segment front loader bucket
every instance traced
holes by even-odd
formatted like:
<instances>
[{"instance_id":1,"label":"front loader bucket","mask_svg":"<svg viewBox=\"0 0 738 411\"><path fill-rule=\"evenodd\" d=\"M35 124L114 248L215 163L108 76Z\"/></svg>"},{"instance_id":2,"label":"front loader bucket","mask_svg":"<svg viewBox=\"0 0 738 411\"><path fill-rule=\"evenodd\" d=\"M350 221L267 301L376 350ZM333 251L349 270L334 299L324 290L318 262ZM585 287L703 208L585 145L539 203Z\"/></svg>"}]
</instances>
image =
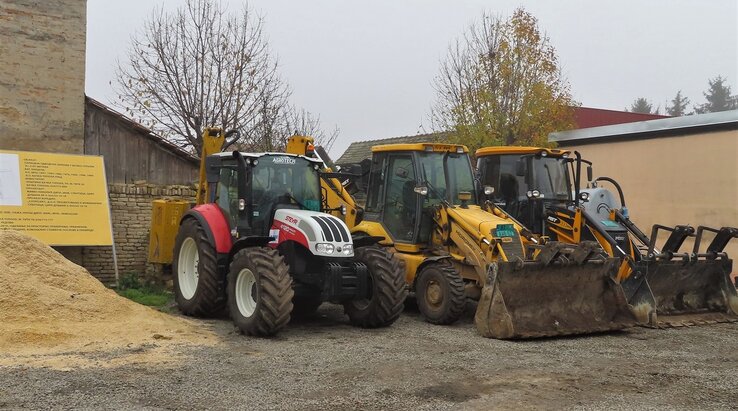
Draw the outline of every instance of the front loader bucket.
<instances>
[{"instance_id":1,"label":"front loader bucket","mask_svg":"<svg viewBox=\"0 0 738 411\"><path fill-rule=\"evenodd\" d=\"M624 329L638 324L637 318L629 308L622 287L614 280L620 264L620 259L608 258L579 264L565 259L547 264L539 261L520 263L502 263L490 265L487 281L483 289L475 317L475 323L479 332L486 337L502 339L515 339L592 333Z\"/></svg>"},{"instance_id":2,"label":"front loader bucket","mask_svg":"<svg viewBox=\"0 0 738 411\"><path fill-rule=\"evenodd\" d=\"M709 260L703 259L687 262L677 260L665 261L640 261L636 266L645 267L646 276L656 301L657 318L656 327L673 327L738 321L738 295L735 287L731 282L732 260L724 258Z\"/></svg>"}]
</instances>

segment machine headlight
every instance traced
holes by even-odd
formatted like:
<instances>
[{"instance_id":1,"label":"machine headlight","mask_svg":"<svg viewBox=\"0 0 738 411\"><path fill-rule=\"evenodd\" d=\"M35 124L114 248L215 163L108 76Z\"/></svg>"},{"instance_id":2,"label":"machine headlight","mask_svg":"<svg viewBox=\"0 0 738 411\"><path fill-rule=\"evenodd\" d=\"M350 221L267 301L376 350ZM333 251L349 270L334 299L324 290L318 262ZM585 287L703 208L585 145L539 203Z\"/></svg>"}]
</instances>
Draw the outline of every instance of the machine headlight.
<instances>
[{"instance_id":1,"label":"machine headlight","mask_svg":"<svg viewBox=\"0 0 738 411\"><path fill-rule=\"evenodd\" d=\"M316 245L316 249L318 253L332 254L335 250L335 248L333 244L325 243L319 243L317 244Z\"/></svg>"},{"instance_id":2,"label":"machine headlight","mask_svg":"<svg viewBox=\"0 0 738 411\"><path fill-rule=\"evenodd\" d=\"M343 203L340 207L340 213L345 216L347 214L347 210L346 205L343 205Z\"/></svg>"},{"instance_id":3,"label":"machine headlight","mask_svg":"<svg viewBox=\"0 0 738 411\"><path fill-rule=\"evenodd\" d=\"M526 194L528 198L538 198L543 197L539 190L528 190Z\"/></svg>"},{"instance_id":4,"label":"machine headlight","mask_svg":"<svg viewBox=\"0 0 738 411\"><path fill-rule=\"evenodd\" d=\"M353 246L349 244L343 246L342 251L344 255L349 255L353 253Z\"/></svg>"}]
</instances>

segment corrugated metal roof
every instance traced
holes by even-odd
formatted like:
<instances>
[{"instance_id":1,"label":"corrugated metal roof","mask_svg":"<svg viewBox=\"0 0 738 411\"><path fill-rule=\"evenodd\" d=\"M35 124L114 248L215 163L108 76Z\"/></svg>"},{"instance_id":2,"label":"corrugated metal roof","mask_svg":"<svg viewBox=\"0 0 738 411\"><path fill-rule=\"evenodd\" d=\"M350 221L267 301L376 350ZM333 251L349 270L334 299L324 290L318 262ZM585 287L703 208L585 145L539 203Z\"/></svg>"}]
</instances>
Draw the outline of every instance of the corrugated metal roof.
<instances>
[{"instance_id":1,"label":"corrugated metal roof","mask_svg":"<svg viewBox=\"0 0 738 411\"><path fill-rule=\"evenodd\" d=\"M659 137L697 131L703 129L738 129L738 110L731 110L722 112L710 113L637 122L581 129L551 133L548 137L549 142L555 142L562 145L587 143L599 139L607 139L643 137Z\"/></svg>"},{"instance_id":2,"label":"corrugated metal roof","mask_svg":"<svg viewBox=\"0 0 738 411\"><path fill-rule=\"evenodd\" d=\"M371 146L390 144L404 144L428 142L440 142L446 137L446 133L440 132L435 133L421 134L410 136L406 136L356 142L351 143L347 149L335 162L337 164L353 164L361 162L362 160L371 158Z\"/></svg>"},{"instance_id":3,"label":"corrugated metal roof","mask_svg":"<svg viewBox=\"0 0 738 411\"><path fill-rule=\"evenodd\" d=\"M587 128L626 123L645 121L664 118L668 118L671 116L665 115L638 113L588 107L574 107L574 116L577 129Z\"/></svg>"}]
</instances>

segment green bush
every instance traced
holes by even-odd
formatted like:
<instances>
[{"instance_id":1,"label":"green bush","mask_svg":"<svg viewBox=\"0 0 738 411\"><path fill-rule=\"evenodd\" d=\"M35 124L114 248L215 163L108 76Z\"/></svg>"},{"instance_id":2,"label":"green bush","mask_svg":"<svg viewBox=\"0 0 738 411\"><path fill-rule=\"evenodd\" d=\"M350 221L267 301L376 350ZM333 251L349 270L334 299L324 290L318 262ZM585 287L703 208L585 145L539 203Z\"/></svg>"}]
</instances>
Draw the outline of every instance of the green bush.
<instances>
[{"instance_id":1,"label":"green bush","mask_svg":"<svg viewBox=\"0 0 738 411\"><path fill-rule=\"evenodd\" d=\"M140 304L153 307L160 309L165 308L173 299L173 295L160 285L148 284L144 284L136 273L130 273L120 278L117 293L122 296Z\"/></svg>"}]
</instances>

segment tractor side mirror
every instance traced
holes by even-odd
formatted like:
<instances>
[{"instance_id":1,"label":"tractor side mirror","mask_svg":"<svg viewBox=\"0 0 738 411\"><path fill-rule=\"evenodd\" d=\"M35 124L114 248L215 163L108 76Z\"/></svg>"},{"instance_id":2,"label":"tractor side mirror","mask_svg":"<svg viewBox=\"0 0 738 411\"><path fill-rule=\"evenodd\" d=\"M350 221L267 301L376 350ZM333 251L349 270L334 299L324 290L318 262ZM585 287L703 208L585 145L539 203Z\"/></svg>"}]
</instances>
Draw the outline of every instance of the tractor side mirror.
<instances>
[{"instance_id":1,"label":"tractor side mirror","mask_svg":"<svg viewBox=\"0 0 738 411\"><path fill-rule=\"evenodd\" d=\"M593 180L593 170L591 165L588 165L586 170L587 174L587 181L590 182Z\"/></svg>"},{"instance_id":2,"label":"tractor side mirror","mask_svg":"<svg viewBox=\"0 0 738 411\"><path fill-rule=\"evenodd\" d=\"M526 164L524 160L521 159L516 161L515 172L516 172L516 176L521 177L527 176L526 175Z\"/></svg>"},{"instance_id":3,"label":"tractor side mirror","mask_svg":"<svg viewBox=\"0 0 738 411\"><path fill-rule=\"evenodd\" d=\"M395 176L396 176L403 179L407 179L408 175L409 174L407 169L400 167L398 167L395 172Z\"/></svg>"},{"instance_id":4,"label":"tractor side mirror","mask_svg":"<svg viewBox=\"0 0 738 411\"><path fill-rule=\"evenodd\" d=\"M428 188L425 186L418 186L414 187L414 192L419 195L424 196L428 195Z\"/></svg>"}]
</instances>

